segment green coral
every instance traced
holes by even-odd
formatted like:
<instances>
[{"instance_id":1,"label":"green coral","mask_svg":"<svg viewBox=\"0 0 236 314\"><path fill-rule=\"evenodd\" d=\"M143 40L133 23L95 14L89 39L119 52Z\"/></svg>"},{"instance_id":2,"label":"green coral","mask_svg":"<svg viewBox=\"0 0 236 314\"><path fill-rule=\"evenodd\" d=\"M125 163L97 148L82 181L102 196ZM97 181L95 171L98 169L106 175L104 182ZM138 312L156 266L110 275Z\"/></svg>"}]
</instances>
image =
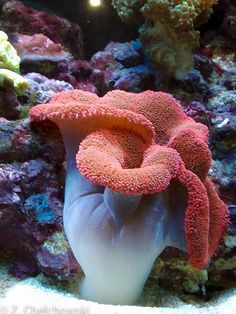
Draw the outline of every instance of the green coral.
<instances>
[{"instance_id":1,"label":"green coral","mask_svg":"<svg viewBox=\"0 0 236 314\"><path fill-rule=\"evenodd\" d=\"M10 70L14 72L19 73L20 58L17 54L16 50L15 49L10 43L8 40L8 36L2 31L0 31L0 68L2 68Z\"/></svg>"},{"instance_id":2,"label":"green coral","mask_svg":"<svg viewBox=\"0 0 236 314\"><path fill-rule=\"evenodd\" d=\"M19 74L14 72L7 69L0 69L0 86L10 86L14 88L17 95L22 95L27 91L28 87L28 81L20 75Z\"/></svg>"},{"instance_id":3,"label":"green coral","mask_svg":"<svg viewBox=\"0 0 236 314\"><path fill-rule=\"evenodd\" d=\"M212 11L212 6L219 0L146 0L142 1L134 0L113 0L112 3L122 20L126 21L131 20L138 14L142 14L144 23L139 30L142 43L145 51L152 61L155 64L167 75L180 79L185 78L193 66L193 51L199 44L199 33L195 28L207 21Z\"/></svg>"},{"instance_id":4,"label":"green coral","mask_svg":"<svg viewBox=\"0 0 236 314\"><path fill-rule=\"evenodd\" d=\"M20 59L15 49L10 43L8 40L8 36L2 31L0 31L0 86L9 86L14 88L18 96L19 95L23 95L26 91L28 88L28 81L19 74L20 60Z\"/></svg>"},{"instance_id":5,"label":"green coral","mask_svg":"<svg viewBox=\"0 0 236 314\"><path fill-rule=\"evenodd\" d=\"M47 249L50 253L54 255L63 254L67 253L69 249L69 245L65 237L64 233L60 232L57 232L52 235L51 239L44 242L43 247Z\"/></svg>"},{"instance_id":6,"label":"green coral","mask_svg":"<svg viewBox=\"0 0 236 314\"><path fill-rule=\"evenodd\" d=\"M113 6L116 10L120 18L124 21L129 23L130 22L135 22L135 21L141 14L140 10L145 3L147 1L143 0L113 0L112 3Z\"/></svg>"},{"instance_id":7,"label":"green coral","mask_svg":"<svg viewBox=\"0 0 236 314\"><path fill-rule=\"evenodd\" d=\"M150 277L158 279L166 288L170 288L177 291L181 290L185 291L189 293L197 293L200 291L204 290L204 286L208 279L208 275L207 270L204 269L200 270L193 267L189 264L188 260L173 257L169 257L168 259L159 258L157 262L155 263ZM172 276L168 276L171 272Z\"/></svg>"}]
</instances>

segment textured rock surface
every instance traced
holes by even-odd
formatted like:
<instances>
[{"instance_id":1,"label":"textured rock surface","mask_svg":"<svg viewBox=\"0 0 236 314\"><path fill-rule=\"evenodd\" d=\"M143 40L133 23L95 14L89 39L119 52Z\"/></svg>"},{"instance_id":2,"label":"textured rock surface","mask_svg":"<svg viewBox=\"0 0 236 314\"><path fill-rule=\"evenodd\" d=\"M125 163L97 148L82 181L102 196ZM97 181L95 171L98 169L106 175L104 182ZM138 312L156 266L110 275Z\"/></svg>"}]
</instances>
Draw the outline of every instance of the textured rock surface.
<instances>
[{"instance_id":1,"label":"textured rock surface","mask_svg":"<svg viewBox=\"0 0 236 314\"><path fill-rule=\"evenodd\" d=\"M49 79L46 77L38 73L32 72L34 73L29 73L24 76L28 80L29 84L29 88L26 95L27 99L27 103L29 107L35 104L48 102L55 93L65 90L70 90L74 88L70 85L70 84L66 82L53 79Z\"/></svg>"},{"instance_id":2,"label":"textured rock surface","mask_svg":"<svg viewBox=\"0 0 236 314\"><path fill-rule=\"evenodd\" d=\"M72 55L60 44L56 43L51 40L46 36L42 34L29 35L19 34L14 33L9 35L10 41L16 50L21 59L21 72L24 74L32 71L40 73L52 78L59 72L58 63L63 61L67 62L73 59Z\"/></svg>"},{"instance_id":3,"label":"textured rock surface","mask_svg":"<svg viewBox=\"0 0 236 314\"><path fill-rule=\"evenodd\" d=\"M21 60L21 62L40 61L48 61L57 62L67 60L69 60L73 57L69 53L65 51L61 45L55 43L46 36L42 34L36 34L31 36L29 35L18 34L10 35L10 41L14 48L16 49L17 53Z\"/></svg>"},{"instance_id":4,"label":"textured rock surface","mask_svg":"<svg viewBox=\"0 0 236 314\"><path fill-rule=\"evenodd\" d=\"M23 163L17 162L10 164L0 164L0 248L9 250L15 257L14 263L11 268L12 274L19 277L25 277L31 275L36 274L41 270L48 274L52 274L61 278L67 277L75 268L75 264L70 250L63 247L62 242L58 243L60 237L56 236L55 232L62 232L62 209L63 205L59 197L58 179L54 173L52 165L41 159L35 159ZM48 259L49 251L53 246L57 246L57 250L50 250L51 257ZM55 268L55 264L59 265L63 263L64 267ZM63 259L66 262L62 263Z\"/></svg>"},{"instance_id":5,"label":"textured rock surface","mask_svg":"<svg viewBox=\"0 0 236 314\"><path fill-rule=\"evenodd\" d=\"M98 52L92 56L90 62L84 61L75 61L67 64L63 63L61 64L60 73L58 78L67 81L72 84L74 88L85 90L96 93L100 95L103 95L110 90L117 89L133 92L140 92L146 89L152 89L154 86L154 75L149 71L148 67L145 63L140 47L140 42L137 40L132 42L120 43L110 42L103 51Z\"/></svg>"},{"instance_id":6,"label":"textured rock surface","mask_svg":"<svg viewBox=\"0 0 236 314\"><path fill-rule=\"evenodd\" d=\"M71 274L74 270L76 272L78 269L78 264L73 255L63 232L56 232L46 240L43 244L39 249L37 253L37 261L39 269L45 274L52 277L56 277L59 279L67 279Z\"/></svg>"},{"instance_id":7,"label":"textured rock surface","mask_svg":"<svg viewBox=\"0 0 236 314\"><path fill-rule=\"evenodd\" d=\"M56 43L60 43L70 51L74 55L79 59L83 54L82 32L79 26L75 24L71 23L67 20L59 17L55 15L50 14L45 11L37 10L25 5L19 1L9 1L3 6L0 25L6 32L15 32L30 35L38 34L42 33L50 39Z\"/></svg>"},{"instance_id":8,"label":"textured rock surface","mask_svg":"<svg viewBox=\"0 0 236 314\"><path fill-rule=\"evenodd\" d=\"M236 39L236 9L234 1L228 1L230 2L225 2L227 3L226 8L226 13L223 20L222 27L223 32L231 39Z\"/></svg>"},{"instance_id":9,"label":"textured rock surface","mask_svg":"<svg viewBox=\"0 0 236 314\"><path fill-rule=\"evenodd\" d=\"M17 98L17 96L14 91L7 89L1 89L0 92L0 116L5 118L11 120L17 119L19 117L20 111L22 107Z\"/></svg>"},{"instance_id":10,"label":"textured rock surface","mask_svg":"<svg viewBox=\"0 0 236 314\"><path fill-rule=\"evenodd\" d=\"M32 158L36 155L40 148L39 144L37 141L35 136L31 130L30 131L29 120L27 119L24 120L10 121L2 119L0 122L0 139L1 137L0 146L0 161L3 162L24 161L30 158Z\"/></svg>"}]
</instances>

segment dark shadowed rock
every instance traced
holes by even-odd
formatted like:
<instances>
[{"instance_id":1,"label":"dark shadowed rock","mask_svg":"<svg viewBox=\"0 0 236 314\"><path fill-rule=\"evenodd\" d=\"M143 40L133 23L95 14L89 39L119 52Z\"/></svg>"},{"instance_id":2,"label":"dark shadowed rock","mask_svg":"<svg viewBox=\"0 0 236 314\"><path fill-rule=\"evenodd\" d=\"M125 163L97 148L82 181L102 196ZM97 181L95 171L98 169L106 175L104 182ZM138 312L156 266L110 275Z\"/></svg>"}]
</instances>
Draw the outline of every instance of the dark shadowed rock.
<instances>
[{"instance_id":1,"label":"dark shadowed rock","mask_svg":"<svg viewBox=\"0 0 236 314\"><path fill-rule=\"evenodd\" d=\"M50 14L45 11L37 10L25 5L19 1L9 1L4 5L2 10L1 25L2 29L9 33L15 32L30 35L38 34L42 33L43 34L56 43L60 43L61 45L65 47L74 55L78 58L82 58L83 54L82 32L78 25L71 23L67 20L59 17L55 15Z\"/></svg>"},{"instance_id":2,"label":"dark shadowed rock","mask_svg":"<svg viewBox=\"0 0 236 314\"><path fill-rule=\"evenodd\" d=\"M0 121L0 162L22 161L27 159L34 158L39 151L40 150L40 146L36 139L35 135L33 133L30 128L29 119L20 120L14 121L10 121L2 119Z\"/></svg>"}]
</instances>

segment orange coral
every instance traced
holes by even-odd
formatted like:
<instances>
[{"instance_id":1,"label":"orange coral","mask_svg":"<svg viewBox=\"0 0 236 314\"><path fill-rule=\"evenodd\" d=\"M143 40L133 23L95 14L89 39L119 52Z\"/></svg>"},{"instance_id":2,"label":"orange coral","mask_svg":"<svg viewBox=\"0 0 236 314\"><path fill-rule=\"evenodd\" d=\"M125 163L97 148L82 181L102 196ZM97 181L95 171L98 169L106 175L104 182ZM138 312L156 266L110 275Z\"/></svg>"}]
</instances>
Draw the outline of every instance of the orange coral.
<instances>
[{"instance_id":1,"label":"orange coral","mask_svg":"<svg viewBox=\"0 0 236 314\"><path fill-rule=\"evenodd\" d=\"M213 253L228 223L228 211L226 206L219 198L210 180L206 177L210 166L211 154L207 146L208 136L208 131L207 127L186 116L182 110L181 105L170 95L165 93L148 91L138 94L134 94L121 91L112 91L101 98L88 92L74 90L59 93L51 99L50 104L39 105L31 109L30 116L33 120L51 119L60 125L69 123L76 128L75 132L83 133L82 141L76 156L77 166L83 176L96 184L107 186L113 190L127 194L152 194L166 190L172 179L186 187L187 193L187 207L185 217L185 230L191 264L196 267L203 268Z\"/></svg>"},{"instance_id":2,"label":"orange coral","mask_svg":"<svg viewBox=\"0 0 236 314\"><path fill-rule=\"evenodd\" d=\"M141 135L147 140L151 141L154 134L154 129L150 121L140 114L137 114L129 110L116 108L116 107L109 104L104 104L98 96L89 92L75 90L69 91L71 92L65 91L59 93L52 98L48 107L48 104L43 104L32 108L30 115L32 120L42 120L49 119L57 123L60 120L69 121L76 121L79 126L80 132L84 132L87 134L99 128L108 128L117 127L124 128Z\"/></svg>"},{"instance_id":3,"label":"orange coral","mask_svg":"<svg viewBox=\"0 0 236 314\"><path fill-rule=\"evenodd\" d=\"M183 111L180 104L168 93L148 91L138 94L127 93L127 92L117 90L107 93L103 98L105 103L112 103L115 107L124 109L124 108L143 115L153 124L156 134L155 139L156 143L176 149L182 158L187 169L188 169L196 173L199 177L204 178L207 174L210 168L211 154L207 146L208 136L208 130L206 126L200 123L197 123L192 119L186 116ZM199 153L201 150L201 156Z\"/></svg>"},{"instance_id":4,"label":"orange coral","mask_svg":"<svg viewBox=\"0 0 236 314\"><path fill-rule=\"evenodd\" d=\"M81 173L92 182L103 186L107 186L113 190L127 194L149 194L164 191L168 186L172 178L176 177L178 170L180 161L180 157L175 150L164 146L156 145L147 146L141 138L133 134L124 132L119 130L102 130L89 134L80 145L79 151L76 157L78 167Z\"/></svg>"}]
</instances>

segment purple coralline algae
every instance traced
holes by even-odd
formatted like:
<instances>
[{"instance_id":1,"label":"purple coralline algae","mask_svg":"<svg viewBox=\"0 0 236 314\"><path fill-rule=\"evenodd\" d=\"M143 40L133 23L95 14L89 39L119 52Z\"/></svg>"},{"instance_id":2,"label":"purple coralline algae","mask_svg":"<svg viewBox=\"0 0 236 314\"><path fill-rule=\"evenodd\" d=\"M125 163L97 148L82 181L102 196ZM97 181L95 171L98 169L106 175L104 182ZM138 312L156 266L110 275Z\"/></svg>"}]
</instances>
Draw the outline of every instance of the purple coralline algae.
<instances>
[{"instance_id":1,"label":"purple coralline algae","mask_svg":"<svg viewBox=\"0 0 236 314\"><path fill-rule=\"evenodd\" d=\"M0 247L13 253L15 257L15 260L11 270L16 276L23 277L37 273L42 269L47 268L47 273L51 272L52 274L63 277L68 276L71 271L75 270L73 259L69 249L61 248L57 243L58 239L54 234L62 231L62 202L59 198L58 180L55 175L52 166L41 159L37 159L21 163L17 162L10 164L0 164ZM56 252L50 251L55 264L64 259L67 261L67 268L53 269L54 266L49 259L46 265L47 259L42 257L42 252L48 255L45 249L49 240L51 245L60 247Z\"/></svg>"},{"instance_id":2,"label":"purple coralline algae","mask_svg":"<svg viewBox=\"0 0 236 314\"><path fill-rule=\"evenodd\" d=\"M13 121L9 121L5 119L0 119L0 139L1 137L0 146L0 162L4 162L23 161L34 157L40 149L40 145L37 141L35 134L31 131L28 119L25 119Z\"/></svg>"},{"instance_id":3,"label":"purple coralline algae","mask_svg":"<svg viewBox=\"0 0 236 314\"><path fill-rule=\"evenodd\" d=\"M119 89L131 92L140 92L146 89L153 89L155 80L154 81L154 76L150 71L145 63L140 46L140 42L137 40L132 42L120 43L112 42L107 45L103 51L98 52L93 55L90 61L75 61L65 64L61 64L61 72L58 78L67 81L72 84L74 88L80 89L96 93L100 95L104 95L107 92L113 89Z\"/></svg>"},{"instance_id":4,"label":"purple coralline algae","mask_svg":"<svg viewBox=\"0 0 236 314\"><path fill-rule=\"evenodd\" d=\"M28 91L26 95L28 96L27 102L31 105L40 103L44 103L48 102L51 98L53 96L58 92L66 90L70 90L73 89L72 85L71 85L67 82L61 80L49 79L45 76L42 75L38 73L32 72L34 73L29 73L25 75L25 77L28 81L29 82L29 86Z\"/></svg>"}]
</instances>

